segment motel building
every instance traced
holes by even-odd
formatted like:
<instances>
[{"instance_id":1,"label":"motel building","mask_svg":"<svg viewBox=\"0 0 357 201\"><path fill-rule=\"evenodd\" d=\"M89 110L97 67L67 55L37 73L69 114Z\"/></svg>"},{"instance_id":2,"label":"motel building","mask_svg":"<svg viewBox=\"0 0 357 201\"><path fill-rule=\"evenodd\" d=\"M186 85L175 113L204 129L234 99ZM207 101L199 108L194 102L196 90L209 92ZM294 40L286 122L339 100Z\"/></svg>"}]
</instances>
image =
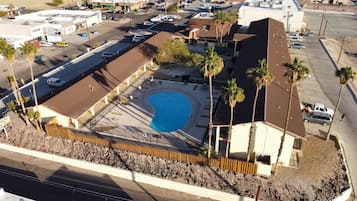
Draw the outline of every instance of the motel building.
<instances>
[{"instance_id":1,"label":"motel building","mask_svg":"<svg viewBox=\"0 0 357 201\"><path fill-rule=\"evenodd\" d=\"M284 128L287 109L288 105L290 84L285 76L286 68L283 64L292 62L288 49L283 23L271 18L262 19L251 23L245 37L241 36L239 53L238 54L237 63L232 72L232 77L236 78L238 86L244 89L245 99L242 103L237 103L234 109L233 128L232 132L231 145L229 151L230 157L246 160L248 152L250 128L256 87L253 79L247 77L246 72L248 68L254 67L258 66L258 61L265 58L270 72L274 75L274 79L271 84L261 89L259 93L255 118L255 136L252 140L251 148L253 156L250 158L258 164L258 173L265 175L270 175L271 169L271 165L276 163L277 155L279 149ZM302 157L301 146L302 140L305 140L305 129L299 102L299 98L296 87L294 87L291 111L288 127L284 142L281 156L279 161L279 165L297 167L297 157ZM228 132L228 127L230 119L230 107L221 99L217 104L214 115L215 139L215 152L225 147L226 141L220 142L221 134Z\"/></svg>"},{"instance_id":2,"label":"motel building","mask_svg":"<svg viewBox=\"0 0 357 201\"><path fill-rule=\"evenodd\" d=\"M166 41L173 38L172 34L165 32L160 32L120 56L109 63L101 67L46 101L39 105L39 110L42 120L46 122L53 120L59 125L66 127L76 128L76 129L80 128L96 115L113 100L117 98L136 81L142 77L153 64L153 56L158 52L158 47Z\"/></svg>"}]
</instances>

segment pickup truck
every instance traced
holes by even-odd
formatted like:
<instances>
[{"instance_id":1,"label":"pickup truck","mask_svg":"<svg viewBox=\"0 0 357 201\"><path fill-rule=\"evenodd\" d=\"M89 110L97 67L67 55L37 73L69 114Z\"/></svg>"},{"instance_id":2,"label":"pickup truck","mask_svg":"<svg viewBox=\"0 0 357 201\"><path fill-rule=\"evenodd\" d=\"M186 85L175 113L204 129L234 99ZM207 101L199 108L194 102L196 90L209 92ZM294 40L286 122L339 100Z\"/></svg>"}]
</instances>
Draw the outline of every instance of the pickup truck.
<instances>
[{"instance_id":1,"label":"pickup truck","mask_svg":"<svg viewBox=\"0 0 357 201\"><path fill-rule=\"evenodd\" d=\"M319 103L312 104L306 103L301 103L301 108L302 112L309 112L307 113L317 112L329 114L332 117L334 113L334 111L332 109L328 108L323 104Z\"/></svg>"}]
</instances>

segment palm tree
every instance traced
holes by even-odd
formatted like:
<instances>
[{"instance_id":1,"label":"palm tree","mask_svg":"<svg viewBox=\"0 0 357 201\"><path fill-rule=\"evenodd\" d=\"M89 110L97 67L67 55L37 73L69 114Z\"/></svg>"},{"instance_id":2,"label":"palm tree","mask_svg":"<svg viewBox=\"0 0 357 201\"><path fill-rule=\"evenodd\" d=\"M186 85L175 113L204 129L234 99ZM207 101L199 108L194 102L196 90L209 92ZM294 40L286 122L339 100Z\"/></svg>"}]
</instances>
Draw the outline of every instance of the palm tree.
<instances>
[{"instance_id":1,"label":"palm tree","mask_svg":"<svg viewBox=\"0 0 357 201\"><path fill-rule=\"evenodd\" d=\"M254 97L253 107L252 111L253 111L252 115L250 131L248 149L247 161L251 160L250 159L251 153L254 148L253 148L255 136L255 124L254 119L255 121L256 108L257 100L259 92L264 85L268 85L272 82L274 78L273 74L269 71L268 72L268 68L265 57L264 59L258 61L259 65L258 66L253 68L249 68L247 71L247 76L253 79L255 83L256 87L255 98Z\"/></svg>"},{"instance_id":2,"label":"palm tree","mask_svg":"<svg viewBox=\"0 0 357 201\"><path fill-rule=\"evenodd\" d=\"M36 90L34 79L34 75L33 71L32 62L34 61L34 57L37 53L37 48L32 44L28 42L27 42L22 45L21 46L19 49L21 52L25 57L28 62L30 69L31 78L33 91L34 100L37 112L39 111L38 106L38 102ZM41 117L37 118L40 122L40 118Z\"/></svg>"},{"instance_id":3,"label":"palm tree","mask_svg":"<svg viewBox=\"0 0 357 201\"><path fill-rule=\"evenodd\" d=\"M16 54L16 50L10 44L6 43L4 47L2 48L1 53L3 55L7 62L7 66L9 73L9 77L15 81L13 82L15 87L14 96L16 97L17 95L17 102L18 100L20 104L22 109L23 114L27 114L26 113L20 90L19 89L19 88L15 74L12 67L12 63L14 62Z\"/></svg>"},{"instance_id":4,"label":"palm tree","mask_svg":"<svg viewBox=\"0 0 357 201\"><path fill-rule=\"evenodd\" d=\"M284 66L287 67L287 71L286 71L285 75L290 83L289 97L288 106L287 112L285 120L285 124L283 134L278 152L277 159L274 167L273 174L275 174L277 169L278 164L282 151L285 138L288 126L289 119L290 117L291 107L292 97L294 86L296 86L297 82L302 81L304 80L305 76L309 73L309 69L304 65L303 66L303 61L298 59L299 58L295 57L292 63L285 63Z\"/></svg>"},{"instance_id":5,"label":"palm tree","mask_svg":"<svg viewBox=\"0 0 357 201\"><path fill-rule=\"evenodd\" d=\"M346 84L350 81L354 80L356 77L356 75L357 73L353 71L351 67L347 66L346 67L342 67L339 71L338 68L335 73L335 75L339 78L340 84L339 94L336 106L335 107L334 112L331 123L328 130L326 138L327 141L330 137L331 129L336 116L336 113L339 107L343 89Z\"/></svg>"},{"instance_id":6,"label":"palm tree","mask_svg":"<svg viewBox=\"0 0 357 201\"><path fill-rule=\"evenodd\" d=\"M228 87L223 87L221 94L226 104L228 103L230 107L230 120L228 134L228 138L227 142L226 149L225 157L228 158L229 149L231 141L232 131L233 114L233 110L236 104L244 101L245 98L244 91L242 88L237 87L236 80L234 77L232 80L228 80Z\"/></svg>"},{"instance_id":7,"label":"palm tree","mask_svg":"<svg viewBox=\"0 0 357 201\"><path fill-rule=\"evenodd\" d=\"M215 13L215 17L214 20L216 27L216 38L218 41L218 37L221 45L223 42L223 37L226 32L230 33L229 32L232 25L233 24L237 21L238 11L235 9L230 9L232 10L218 11Z\"/></svg>"},{"instance_id":8,"label":"palm tree","mask_svg":"<svg viewBox=\"0 0 357 201\"><path fill-rule=\"evenodd\" d=\"M212 84L212 78L217 75L223 70L224 64L222 59L214 50L214 48L209 48L206 52L206 53L201 64L202 65L199 65L200 70L203 74L204 77L208 77L209 79L209 86L210 102L209 129L208 133L209 137L208 148L208 158L210 158L211 154L211 150L212 130L213 125L212 123L213 105Z\"/></svg>"}]
</instances>

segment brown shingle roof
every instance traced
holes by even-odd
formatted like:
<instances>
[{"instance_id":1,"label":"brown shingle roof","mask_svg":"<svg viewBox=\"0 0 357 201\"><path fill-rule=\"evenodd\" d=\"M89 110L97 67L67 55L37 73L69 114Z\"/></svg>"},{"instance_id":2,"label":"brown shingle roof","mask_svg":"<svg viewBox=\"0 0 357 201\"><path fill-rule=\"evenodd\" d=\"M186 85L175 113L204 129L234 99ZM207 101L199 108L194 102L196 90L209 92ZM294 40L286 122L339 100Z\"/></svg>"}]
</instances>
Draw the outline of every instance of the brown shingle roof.
<instances>
[{"instance_id":1,"label":"brown shingle roof","mask_svg":"<svg viewBox=\"0 0 357 201\"><path fill-rule=\"evenodd\" d=\"M159 46L169 39L172 35L166 32L160 32L132 49L128 51L105 66L101 67L55 96L43 103L44 106L69 117L76 118L101 99L112 90L141 67L144 64L151 60L156 52Z\"/></svg>"},{"instance_id":2,"label":"brown shingle roof","mask_svg":"<svg viewBox=\"0 0 357 201\"><path fill-rule=\"evenodd\" d=\"M251 122L252 108L256 88L253 80L246 76L246 70L251 67L258 66L258 60L265 58L267 59L268 67L275 77L274 81L269 86L261 88L257 102L257 107L255 121L264 121L283 130L285 121L289 94L289 83L284 75L286 69L283 65L284 63L291 62L290 55L288 50L286 37L284 32L284 28L282 23L271 18L267 18L259 21L252 22L248 30L248 34L257 34L246 40L242 41L242 47L235 67L233 71L233 77L236 77L238 86L244 89L246 97L245 101L236 105L234 119L234 124ZM299 100L296 87L294 88L291 113L288 130L292 135L303 137L305 136L305 130L299 104ZM218 103L214 116L214 124L229 124L229 106L224 103L221 99Z\"/></svg>"}]
</instances>

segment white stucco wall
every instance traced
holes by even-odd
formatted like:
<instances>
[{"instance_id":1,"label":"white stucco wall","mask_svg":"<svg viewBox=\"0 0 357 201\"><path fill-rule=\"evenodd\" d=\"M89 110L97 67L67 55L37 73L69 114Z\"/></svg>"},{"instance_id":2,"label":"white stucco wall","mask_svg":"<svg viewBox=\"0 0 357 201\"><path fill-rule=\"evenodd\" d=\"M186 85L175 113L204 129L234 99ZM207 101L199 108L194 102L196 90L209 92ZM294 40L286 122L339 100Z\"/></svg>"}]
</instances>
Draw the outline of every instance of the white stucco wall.
<instances>
[{"instance_id":1,"label":"white stucco wall","mask_svg":"<svg viewBox=\"0 0 357 201\"><path fill-rule=\"evenodd\" d=\"M302 9L298 9L292 6L288 9L286 9L286 5L282 8L284 9L275 8L277 9L271 8L263 8L259 7L247 6L244 5L240 7L239 11L238 24L244 26L248 27L251 22L267 18L269 17L282 22L284 23L285 30L287 30L287 17L286 17L289 11L289 28L290 32L293 32L299 30L303 27L305 27L305 23L303 21L304 13Z\"/></svg>"},{"instance_id":2,"label":"white stucco wall","mask_svg":"<svg viewBox=\"0 0 357 201\"><path fill-rule=\"evenodd\" d=\"M257 156L260 155L270 155L271 159L271 163L275 163L277 158L278 151L280 144L283 131L275 128L263 122L256 122L256 134L254 150ZM249 135L250 123L242 124L233 126L233 132L232 136L230 152L231 154L238 153L246 153L248 148ZM283 149L280 159L280 163L285 166L289 165L290 158L293 146L294 138L293 136L287 134L285 138Z\"/></svg>"},{"instance_id":3,"label":"white stucco wall","mask_svg":"<svg viewBox=\"0 0 357 201\"><path fill-rule=\"evenodd\" d=\"M47 120L45 119L50 119L54 117L56 117L57 121L58 124L65 127L69 127L69 117L65 116L54 111L42 105L39 105L39 111L42 119Z\"/></svg>"}]
</instances>

